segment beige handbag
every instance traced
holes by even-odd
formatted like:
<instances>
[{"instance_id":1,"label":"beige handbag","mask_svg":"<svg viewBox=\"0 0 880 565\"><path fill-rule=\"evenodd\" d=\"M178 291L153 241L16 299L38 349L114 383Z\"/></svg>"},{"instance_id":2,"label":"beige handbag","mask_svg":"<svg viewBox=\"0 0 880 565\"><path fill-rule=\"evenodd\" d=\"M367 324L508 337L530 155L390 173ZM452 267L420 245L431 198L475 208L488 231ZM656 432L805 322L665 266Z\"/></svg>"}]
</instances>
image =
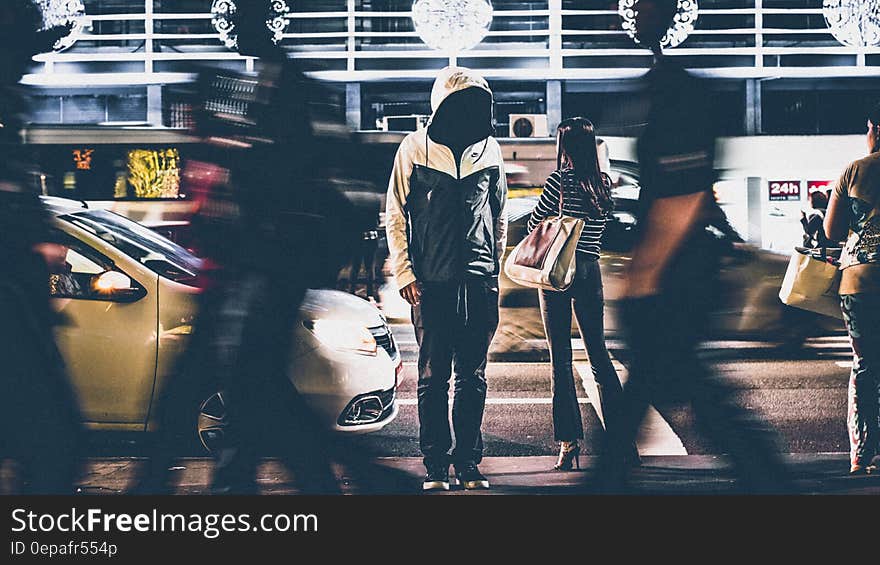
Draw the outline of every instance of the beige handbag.
<instances>
[{"instance_id":1,"label":"beige handbag","mask_svg":"<svg viewBox=\"0 0 880 565\"><path fill-rule=\"evenodd\" d=\"M504 267L506 275L517 284L528 287L554 291L563 291L569 288L574 280L576 269L576 255L577 245L585 224L583 220L562 215L564 189L560 187L559 215L545 219L515 247L506 260Z\"/></svg>"},{"instance_id":2,"label":"beige handbag","mask_svg":"<svg viewBox=\"0 0 880 565\"><path fill-rule=\"evenodd\" d=\"M841 277L841 272L838 266L830 263L822 257L814 257L812 253L821 254L821 250L807 250L807 255L798 250L792 256L779 293L779 297L783 303L801 309L841 319L842 315L838 293Z\"/></svg>"}]
</instances>

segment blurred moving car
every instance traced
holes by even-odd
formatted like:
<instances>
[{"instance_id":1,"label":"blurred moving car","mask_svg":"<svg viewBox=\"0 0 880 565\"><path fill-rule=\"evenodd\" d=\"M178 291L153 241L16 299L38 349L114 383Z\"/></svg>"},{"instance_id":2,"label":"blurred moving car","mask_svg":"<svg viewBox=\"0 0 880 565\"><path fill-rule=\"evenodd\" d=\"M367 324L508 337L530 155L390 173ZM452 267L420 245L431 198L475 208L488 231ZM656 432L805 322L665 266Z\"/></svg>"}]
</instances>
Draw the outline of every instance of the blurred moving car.
<instances>
[{"instance_id":1,"label":"blurred moving car","mask_svg":"<svg viewBox=\"0 0 880 565\"><path fill-rule=\"evenodd\" d=\"M167 379L174 378L177 357L185 351L196 310L195 276L201 262L185 249L141 225L109 211L92 209L74 200L44 199L53 216L62 270L51 275L49 284L54 306L64 321L57 329L58 344L65 359L89 428L119 431L149 431L155 427L153 400ZM380 430L397 416L396 387L402 362L393 337L379 310L365 301L342 292L310 289L300 310L300 321L295 325L290 380L332 431L348 433L364 433ZM200 414L193 414L193 431L209 451L223 443L226 411L222 391L204 390Z\"/></svg>"},{"instance_id":2,"label":"blurred moving car","mask_svg":"<svg viewBox=\"0 0 880 565\"><path fill-rule=\"evenodd\" d=\"M726 302L718 306L713 319L713 337L724 338L753 339L798 347L808 337L840 333L844 331L842 320L794 309L783 304L779 299L778 294L790 257L742 243L729 242L728 251L723 257L722 282L725 286ZM615 210L606 227L601 261L606 307L606 330L612 333L618 329L615 302L620 298L623 286L623 277L631 257L630 253L635 242L636 214L640 189L638 165L630 162L612 161L613 194L615 199ZM508 253L526 236L529 215L539 199L539 195L525 195L508 201ZM502 273L500 282L501 302L502 307L538 307L537 291L517 285ZM718 231L717 236L721 241L725 236Z\"/></svg>"}]
</instances>

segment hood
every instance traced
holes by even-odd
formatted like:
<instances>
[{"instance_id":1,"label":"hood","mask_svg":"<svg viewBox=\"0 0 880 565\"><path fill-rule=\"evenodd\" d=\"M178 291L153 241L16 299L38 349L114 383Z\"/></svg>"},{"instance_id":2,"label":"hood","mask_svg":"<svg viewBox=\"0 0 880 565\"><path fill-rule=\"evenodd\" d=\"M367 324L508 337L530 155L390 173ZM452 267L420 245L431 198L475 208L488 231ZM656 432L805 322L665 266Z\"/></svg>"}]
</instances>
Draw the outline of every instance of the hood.
<instances>
[{"instance_id":1,"label":"hood","mask_svg":"<svg viewBox=\"0 0 880 565\"><path fill-rule=\"evenodd\" d=\"M478 88L485 91L491 96L492 92L484 78L469 68L449 66L441 70L434 82L431 94L431 108L435 114L441 105L451 94L462 91L469 88Z\"/></svg>"},{"instance_id":2,"label":"hood","mask_svg":"<svg viewBox=\"0 0 880 565\"><path fill-rule=\"evenodd\" d=\"M428 130L430 137L434 140L445 145L465 147L489 137L494 134L492 106L493 99L491 89L484 78L470 69L462 67L447 67L441 70L433 85L431 96L432 115Z\"/></svg>"}]
</instances>

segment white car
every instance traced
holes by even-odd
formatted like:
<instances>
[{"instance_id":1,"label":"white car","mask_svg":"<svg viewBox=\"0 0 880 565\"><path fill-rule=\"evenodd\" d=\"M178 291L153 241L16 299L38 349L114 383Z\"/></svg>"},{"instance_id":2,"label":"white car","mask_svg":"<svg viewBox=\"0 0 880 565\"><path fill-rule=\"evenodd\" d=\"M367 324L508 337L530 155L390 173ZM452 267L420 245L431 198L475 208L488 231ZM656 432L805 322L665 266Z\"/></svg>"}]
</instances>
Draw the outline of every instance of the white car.
<instances>
[{"instance_id":1,"label":"white car","mask_svg":"<svg viewBox=\"0 0 880 565\"><path fill-rule=\"evenodd\" d=\"M55 333L89 428L123 431L150 431L154 426L152 404L155 394L173 374L178 356L184 353L196 311L197 288L192 285L201 261L186 250L141 225L109 211L88 208L86 204L68 200L49 198L43 200L51 213L60 243L56 248L63 273L50 276L50 293L64 322ZM331 430L348 433L375 432L390 423L397 416L396 385L402 362L392 335L379 310L369 303L346 293L329 290L309 290L294 331L292 359L289 379ZM207 392L198 417L198 433L204 447L213 451L223 440L225 409L222 391Z\"/></svg>"}]
</instances>

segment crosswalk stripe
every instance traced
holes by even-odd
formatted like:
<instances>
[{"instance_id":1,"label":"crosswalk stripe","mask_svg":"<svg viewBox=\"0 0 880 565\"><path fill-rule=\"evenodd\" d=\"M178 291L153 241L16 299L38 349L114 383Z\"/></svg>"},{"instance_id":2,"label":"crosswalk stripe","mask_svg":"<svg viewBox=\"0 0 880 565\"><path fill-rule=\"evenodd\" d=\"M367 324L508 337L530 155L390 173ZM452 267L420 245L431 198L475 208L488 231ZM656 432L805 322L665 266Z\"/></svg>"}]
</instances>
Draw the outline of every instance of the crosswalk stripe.
<instances>
[{"instance_id":1,"label":"crosswalk stripe","mask_svg":"<svg viewBox=\"0 0 880 565\"><path fill-rule=\"evenodd\" d=\"M687 451L679 437L654 407L649 407L644 419L637 442L638 451L642 455L687 455ZM598 399L598 389L588 363L575 363L574 365L582 380L585 391L591 399ZM622 382L626 381L628 373L625 367L616 360L612 360L614 366ZM604 424L604 420L599 402L593 402L592 404L600 420Z\"/></svg>"},{"instance_id":2,"label":"crosswalk stripe","mask_svg":"<svg viewBox=\"0 0 880 565\"><path fill-rule=\"evenodd\" d=\"M518 397L512 398L498 397L486 398L486 405L552 405L552 398L539 397L531 398L522 398ZM404 398L397 401L399 406L413 406L417 405L417 398ZM578 404L587 405L591 404L590 398L578 398ZM453 401L450 398L450 403Z\"/></svg>"}]
</instances>

